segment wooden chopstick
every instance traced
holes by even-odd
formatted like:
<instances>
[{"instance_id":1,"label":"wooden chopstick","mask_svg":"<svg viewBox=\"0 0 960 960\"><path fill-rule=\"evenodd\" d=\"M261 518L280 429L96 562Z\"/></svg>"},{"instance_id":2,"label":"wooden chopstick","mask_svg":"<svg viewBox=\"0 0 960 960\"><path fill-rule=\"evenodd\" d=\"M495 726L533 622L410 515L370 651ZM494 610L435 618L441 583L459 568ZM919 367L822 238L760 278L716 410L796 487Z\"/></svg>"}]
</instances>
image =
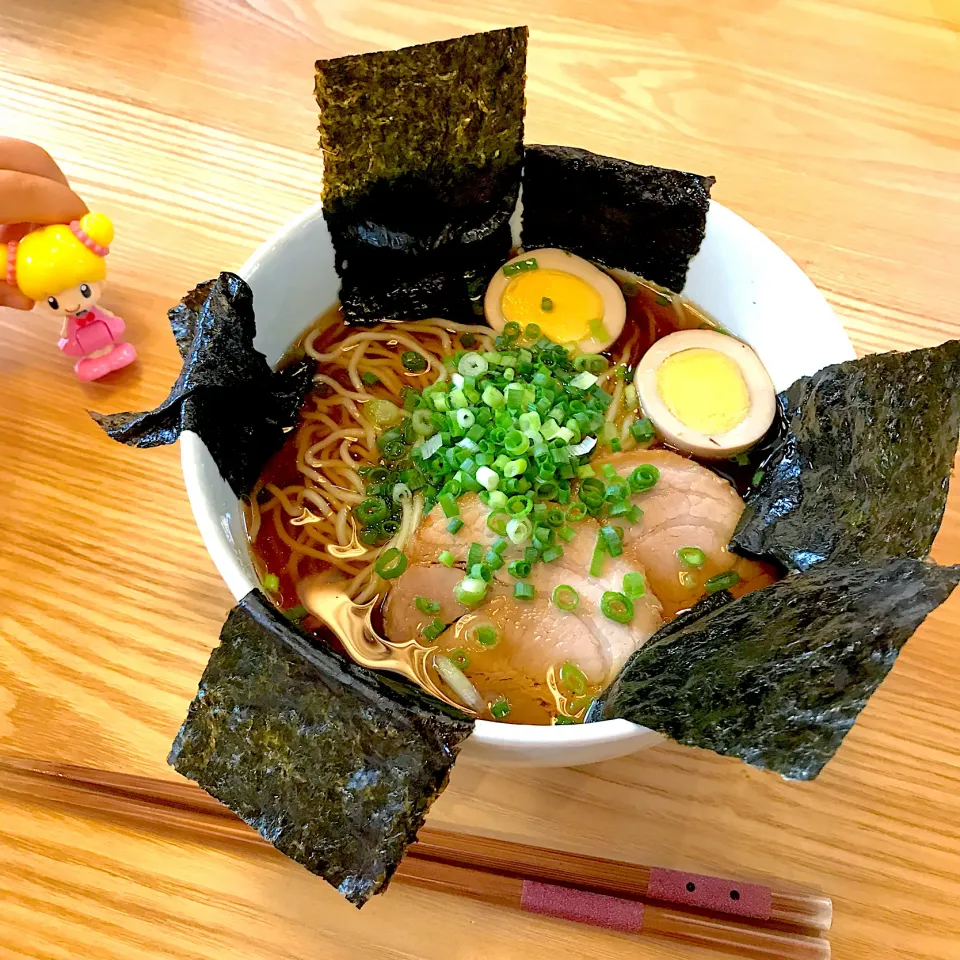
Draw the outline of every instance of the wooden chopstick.
<instances>
[{"instance_id":1,"label":"wooden chopstick","mask_svg":"<svg viewBox=\"0 0 960 960\"><path fill-rule=\"evenodd\" d=\"M788 960L824 960L830 956L828 940L812 934L828 929L832 910L828 897L787 892L570 853L424 827L395 874L402 882L504 906L605 926L621 931L674 938L730 951L744 957L776 957ZM51 801L101 816L185 832L193 836L263 848L267 843L228 809L191 783L161 780L82 767L13 758L0 758L0 793L26 801ZM745 901L752 889L765 894L770 907L763 916L744 914L725 916L705 911L695 895L680 894L688 903L675 898L669 907L650 896L651 881L659 877L662 891L690 876L696 878L687 883L714 884L714 892L743 888Z\"/></svg>"}]
</instances>

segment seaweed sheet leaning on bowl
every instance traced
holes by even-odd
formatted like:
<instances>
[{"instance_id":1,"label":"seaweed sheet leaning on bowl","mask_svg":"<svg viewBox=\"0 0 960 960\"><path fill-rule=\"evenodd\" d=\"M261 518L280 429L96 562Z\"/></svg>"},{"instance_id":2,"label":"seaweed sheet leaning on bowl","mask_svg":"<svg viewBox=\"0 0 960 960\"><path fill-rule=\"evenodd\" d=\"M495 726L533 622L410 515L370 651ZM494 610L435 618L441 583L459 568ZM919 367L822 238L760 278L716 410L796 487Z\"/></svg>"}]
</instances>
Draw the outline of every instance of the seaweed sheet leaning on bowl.
<instances>
[{"instance_id":1,"label":"seaweed sheet leaning on bowl","mask_svg":"<svg viewBox=\"0 0 960 960\"><path fill-rule=\"evenodd\" d=\"M525 250L551 246L564 249L609 268L625 270L676 292L683 290L689 262L699 249L704 237L713 177L634 163L562 145L535 145L525 149L523 184L523 218L522 239Z\"/></svg>"},{"instance_id":2,"label":"seaweed sheet leaning on bowl","mask_svg":"<svg viewBox=\"0 0 960 960\"><path fill-rule=\"evenodd\" d=\"M323 207L336 252L344 315L348 324L442 316L451 320L472 321L486 280L509 256L511 245L510 219L518 199L523 151L524 85L527 27L516 27L387 51L316 62L316 97L320 112L320 145L324 156Z\"/></svg>"},{"instance_id":3,"label":"seaweed sheet leaning on bowl","mask_svg":"<svg viewBox=\"0 0 960 960\"><path fill-rule=\"evenodd\" d=\"M274 372L253 343L256 331L252 293L245 281L232 273L222 273L217 278L200 284L167 314L183 363L181 372L169 395L155 410L104 415L91 411L90 415L113 440L144 449L174 443L184 429L197 433L210 451L220 471L238 497L246 496L270 456L280 447L286 430L293 426L316 367L311 359L300 360Z\"/></svg>"},{"instance_id":4,"label":"seaweed sheet leaning on bowl","mask_svg":"<svg viewBox=\"0 0 960 960\"><path fill-rule=\"evenodd\" d=\"M795 779L813 779L833 755L863 707L889 671L901 647L930 611L946 600L960 578L959 566L940 567L925 561L941 521L960 427L960 341L951 341L934 348L872 356L832 366L799 380L778 397L788 423L786 437L771 457L757 489L751 492L732 545L800 570L777 583L728 603L704 602L662 629L632 657L590 716L590 720L620 717L649 726L687 745L704 747Z\"/></svg>"},{"instance_id":5,"label":"seaweed sheet leaning on bowl","mask_svg":"<svg viewBox=\"0 0 960 960\"><path fill-rule=\"evenodd\" d=\"M853 563L899 557L926 558L942 521L960 426L960 341L955 340L930 348L873 355L830 366L797 381L777 397L787 426L787 437L765 466L762 480L746 497L746 508L731 541L743 553L775 560L790 569L806 570L821 562Z\"/></svg>"}]
</instances>

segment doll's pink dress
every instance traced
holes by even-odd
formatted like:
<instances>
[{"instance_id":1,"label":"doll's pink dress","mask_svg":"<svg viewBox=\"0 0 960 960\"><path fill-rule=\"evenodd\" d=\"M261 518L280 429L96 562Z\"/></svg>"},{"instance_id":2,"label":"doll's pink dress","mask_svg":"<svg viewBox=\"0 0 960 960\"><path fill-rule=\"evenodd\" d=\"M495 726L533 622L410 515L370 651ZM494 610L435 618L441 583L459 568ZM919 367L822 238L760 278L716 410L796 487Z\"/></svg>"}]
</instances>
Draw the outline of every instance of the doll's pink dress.
<instances>
[{"instance_id":1,"label":"doll's pink dress","mask_svg":"<svg viewBox=\"0 0 960 960\"><path fill-rule=\"evenodd\" d=\"M87 310L67 317L65 336L58 341L59 348L67 355L80 357L73 369L80 380L94 380L131 363L137 357L133 345L119 340L125 330L125 324L122 319L94 306ZM98 357L89 357L90 353L113 345L112 349Z\"/></svg>"}]
</instances>

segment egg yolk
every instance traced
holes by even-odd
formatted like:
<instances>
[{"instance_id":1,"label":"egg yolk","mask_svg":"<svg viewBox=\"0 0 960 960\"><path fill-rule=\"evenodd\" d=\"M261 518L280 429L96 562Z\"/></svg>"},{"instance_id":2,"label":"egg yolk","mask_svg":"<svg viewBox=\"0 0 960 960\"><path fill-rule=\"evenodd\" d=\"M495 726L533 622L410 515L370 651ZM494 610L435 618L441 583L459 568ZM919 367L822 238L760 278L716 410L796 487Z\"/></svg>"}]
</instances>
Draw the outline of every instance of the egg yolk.
<instances>
[{"instance_id":1,"label":"egg yolk","mask_svg":"<svg viewBox=\"0 0 960 960\"><path fill-rule=\"evenodd\" d=\"M523 327L531 323L538 324L544 334L556 342L570 343L579 341L591 336L590 321L604 318L603 301L599 292L585 280L564 271L551 269L538 269L519 274L507 285L501 300L501 310L506 322L516 322Z\"/></svg>"},{"instance_id":2,"label":"egg yolk","mask_svg":"<svg viewBox=\"0 0 960 960\"><path fill-rule=\"evenodd\" d=\"M749 391L740 367L732 358L710 348L691 348L669 355L658 368L656 378L658 393L669 410L681 423L703 434L718 435L732 430L746 418L750 405Z\"/></svg>"}]
</instances>

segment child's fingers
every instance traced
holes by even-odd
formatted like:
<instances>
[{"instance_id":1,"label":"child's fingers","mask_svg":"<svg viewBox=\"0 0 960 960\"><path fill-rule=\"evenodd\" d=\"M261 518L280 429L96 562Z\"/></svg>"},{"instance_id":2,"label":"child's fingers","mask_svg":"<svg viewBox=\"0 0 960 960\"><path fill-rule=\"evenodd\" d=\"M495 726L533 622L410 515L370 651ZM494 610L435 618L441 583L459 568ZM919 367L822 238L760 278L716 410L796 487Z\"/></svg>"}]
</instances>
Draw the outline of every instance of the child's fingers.
<instances>
[{"instance_id":1,"label":"child's fingers","mask_svg":"<svg viewBox=\"0 0 960 960\"><path fill-rule=\"evenodd\" d=\"M10 307L15 309L26 310L32 309L33 301L26 297L17 289L8 285L4 281L0 280L0 307Z\"/></svg>"},{"instance_id":2,"label":"child's fingers","mask_svg":"<svg viewBox=\"0 0 960 960\"><path fill-rule=\"evenodd\" d=\"M56 181L67 187L68 181L54 160L42 147L27 141L6 137L0 137L0 168L33 175Z\"/></svg>"},{"instance_id":3,"label":"child's fingers","mask_svg":"<svg viewBox=\"0 0 960 960\"><path fill-rule=\"evenodd\" d=\"M75 193L62 183L32 174L0 169L0 222L5 224L30 222L43 224L67 223L84 215L87 211L86 205Z\"/></svg>"},{"instance_id":4,"label":"child's fingers","mask_svg":"<svg viewBox=\"0 0 960 960\"><path fill-rule=\"evenodd\" d=\"M22 239L25 235L40 226L39 224L29 223L12 223L8 224L0 224L0 245Z\"/></svg>"}]
</instances>

